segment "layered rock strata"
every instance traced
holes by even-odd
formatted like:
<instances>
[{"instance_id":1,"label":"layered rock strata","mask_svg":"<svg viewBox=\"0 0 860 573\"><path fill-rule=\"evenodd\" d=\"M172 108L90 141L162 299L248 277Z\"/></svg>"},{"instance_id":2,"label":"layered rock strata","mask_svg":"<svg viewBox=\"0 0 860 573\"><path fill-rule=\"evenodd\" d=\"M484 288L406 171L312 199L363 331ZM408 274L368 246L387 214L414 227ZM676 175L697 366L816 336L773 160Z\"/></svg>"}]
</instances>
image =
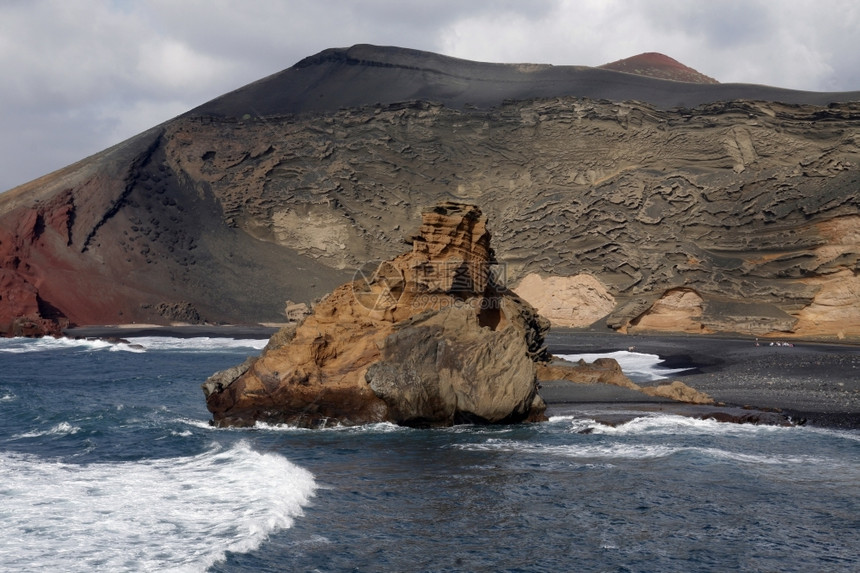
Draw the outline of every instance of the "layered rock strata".
<instances>
[{"instance_id":1,"label":"layered rock strata","mask_svg":"<svg viewBox=\"0 0 860 573\"><path fill-rule=\"evenodd\" d=\"M490 111L458 111L434 104L416 103L341 111L331 115L269 118L266 125L283 135L265 155L245 154L245 142L259 129L251 122L214 128L209 119L190 119L180 128L190 145L174 148L176 165L207 182L223 208L225 220L263 240L292 248L326 266L349 269L369 257L395 255L418 204L425 200L455 199L482 204L496 225L495 244L508 283L517 287L531 274L547 282L535 306L563 326L605 325L614 330L703 333L728 332L759 336L860 337L860 302L856 285L860 248L853 230L860 222L860 103L820 107L758 102L727 102L691 109L659 110L645 104L561 98L507 103ZM216 147L212 145L216 131L226 138ZM586 276L594 281L572 286Z\"/></svg>"},{"instance_id":2,"label":"layered rock strata","mask_svg":"<svg viewBox=\"0 0 860 573\"><path fill-rule=\"evenodd\" d=\"M342 285L315 306L311 315L276 335L261 356L231 370L215 374L202 386L216 426L245 426L260 422L315 427L337 424L350 425L385 421L414 426L448 425L465 422L496 423L541 419L545 407L536 390L536 362L547 358L542 338L549 325L528 304L496 282L493 272L495 262L484 215L474 206L448 202L424 213L420 233L412 239L413 250L386 262L365 266L352 282Z\"/></svg>"},{"instance_id":3,"label":"layered rock strata","mask_svg":"<svg viewBox=\"0 0 860 573\"><path fill-rule=\"evenodd\" d=\"M468 62L414 51L360 46L323 52L285 71L228 94L101 153L0 196L0 333L56 333L63 324L168 323L179 320L240 323L285 321L284 300L308 303L344 282L362 261L395 257L422 206L450 199L483 205L496 226L494 245L510 286L532 275L545 281L544 301L533 301L559 324L608 327L622 331L732 332L760 336L860 339L860 286L858 280L860 209L860 93L814 94L747 85L686 83L570 66L521 66ZM591 314L579 311L599 302Z\"/></svg>"}]
</instances>

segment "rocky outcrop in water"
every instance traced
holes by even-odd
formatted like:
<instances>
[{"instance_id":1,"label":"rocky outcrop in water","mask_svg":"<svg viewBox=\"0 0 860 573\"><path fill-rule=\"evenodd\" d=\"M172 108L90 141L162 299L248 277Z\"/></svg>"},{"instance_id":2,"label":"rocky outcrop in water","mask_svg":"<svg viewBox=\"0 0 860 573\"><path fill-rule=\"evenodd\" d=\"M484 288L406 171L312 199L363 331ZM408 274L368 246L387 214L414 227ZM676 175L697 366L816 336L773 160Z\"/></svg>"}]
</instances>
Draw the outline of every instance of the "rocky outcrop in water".
<instances>
[{"instance_id":1,"label":"rocky outcrop in water","mask_svg":"<svg viewBox=\"0 0 860 573\"><path fill-rule=\"evenodd\" d=\"M412 239L412 251L385 262L366 266L353 282L342 285L315 306L311 315L277 335L259 358L211 377L203 386L215 426L250 425L261 422L317 427L335 424L351 425L386 421L415 426L449 425L459 423L499 423L541 419L544 405L537 393L535 361L547 358L542 336L549 326L529 305L497 283L492 270L496 264L484 216L476 207L448 202L424 213L420 234Z\"/></svg>"}]
</instances>

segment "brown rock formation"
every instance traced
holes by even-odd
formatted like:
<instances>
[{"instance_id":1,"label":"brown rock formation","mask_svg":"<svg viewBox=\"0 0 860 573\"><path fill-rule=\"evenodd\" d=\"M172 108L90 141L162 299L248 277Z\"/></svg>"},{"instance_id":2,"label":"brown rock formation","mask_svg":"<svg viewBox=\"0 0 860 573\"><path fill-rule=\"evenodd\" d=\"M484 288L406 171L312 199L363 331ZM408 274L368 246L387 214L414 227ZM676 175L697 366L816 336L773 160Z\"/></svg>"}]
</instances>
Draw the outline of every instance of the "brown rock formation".
<instances>
[{"instance_id":1,"label":"brown rock formation","mask_svg":"<svg viewBox=\"0 0 860 573\"><path fill-rule=\"evenodd\" d=\"M539 381L544 382L563 380L569 382L579 384L606 384L636 390L650 396L661 397L684 403L714 405L714 401L711 397L679 381L675 381L654 386L640 386L629 379L622 371L617 361L610 358L600 358L589 364L583 360L573 363L562 360L554 360L538 364L537 375Z\"/></svg>"},{"instance_id":2,"label":"brown rock formation","mask_svg":"<svg viewBox=\"0 0 860 573\"><path fill-rule=\"evenodd\" d=\"M569 296L569 284L548 279L589 275L615 305L599 323L616 329L733 332L758 335L860 338L857 221L860 204L860 93L822 94L738 84L703 84L663 80L597 68L482 64L409 50L360 46L325 51L283 72L226 95L81 162L0 195L0 332L13 332L23 319L30 331L55 332L65 320L81 325L126 322L284 322L284 300L308 303L346 281L364 262L398 255L421 206L451 199L483 205L496 226L495 247L509 285L533 274L542 278L554 307L560 325L565 314L583 322L581 298ZM669 311L671 299L682 291L686 308Z\"/></svg>"},{"instance_id":3,"label":"brown rock formation","mask_svg":"<svg viewBox=\"0 0 860 573\"><path fill-rule=\"evenodd\" d=\"M532 273L523 278L515 289L517 294L531 303L541 315L550 320L553 325L567 327L583 327L588 326L607 316L615 307L615 300L604 285L593 276L584 274L567 277L550 276L545 278L536 273Z\"/></svg>"},{"instance_id":4,"label":"brown rock formation","mask_svg":"<svg viewBox=\"0 0 860 573\"><path fill-rule=\"evenodd\" d=\"M704 393L676 380L671 382L654 386L639 388L642 392L651 396L658 396L672 399L676 401L694 404L711 405L715 403L714 399Z\"/></svg>"},{"instance_id":5,"label":"brown rock formation","mask_svg":"<svg viewBox=\"0 0 860 573\"><path fill-rule=\"evenodd\" d=\"M626 329L628 333L643 331L671 331L698 334L709 333L705 328L702 322L703 306L704 302L701 296L692 289L679 288L668 291L659 299L644 313L632 321Z\"/></svg>"},{"instance_id":6,"label":"brown rock formation","mask_svg":"<svg viewBox=\"0 0 860 573\"><path fill-rule=\"evenodd\" d=\"M544 406L536 391L535 361L545 358L543 335L548 326L524 301L496 285L491 269L495 262L485 219L477 207L445 202L424 215L420 234L413 239L413 251L378 265L374 271L340 287L314 307L313 313L301 323L278 334L259 358L228 372L215 374L203 386L216 425L250 425L258 421L314 427L336 424L350 425L386 421L409 425L447 425L463 422L509 422L541 419Z\"/></svg>"},{"instance_id":7,"label":"brown rock formation","mask_svg":"<svg viewBox=\"0 0 860 573\"><path fill-rule=\"evenodd\" d=\"M589 364L583 360L573 363L562 360L554 360L539 364L537 373L539 381L564 380L574 383L581 383L590 384L595 383L608 384L637 390L641 388L622 373L620 366L616 360L609 358L600 358Z\"/></svg>"}]
</instances>

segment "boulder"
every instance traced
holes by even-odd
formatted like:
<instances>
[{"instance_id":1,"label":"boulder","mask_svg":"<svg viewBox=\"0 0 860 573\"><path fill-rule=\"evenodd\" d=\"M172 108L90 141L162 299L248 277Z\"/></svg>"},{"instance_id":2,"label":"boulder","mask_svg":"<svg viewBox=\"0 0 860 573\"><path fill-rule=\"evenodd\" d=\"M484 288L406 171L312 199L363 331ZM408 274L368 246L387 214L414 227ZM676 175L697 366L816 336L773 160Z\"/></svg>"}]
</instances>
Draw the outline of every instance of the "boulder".
<instances>
[{"instance_id":1,"label":"boulder","mask_svg":"<svg viewBox=\"0 0 860 573\"><path fill-rule=\"evenodd\" d=\"M609 358L600 358L591 363L586 363L583 359L575 363L559 359L555 359L549 362L538 364L537 376L540 382L564 381L579 384L601 384L621 387L641 392L648 396L665 398L671 400L691 404L712 405L716 402L708 395L688 386L679 380L659 384L655 386L640 386L629 379L622 371L620 366L616 360Z\"/></svg>"},{"instance_id":2,"label":"boulder","mask_svg":"<svg viewBox=\"0 0 860 573\"><path fill-rule=\"evenodd\" d=\"M528 354L525 340L518 329L510 328L494 331L479 324L477 314L467 305L459 304L438 311L420 315L397 325L394 332L385 339L381 353L381 359L368 369L365 377L375 395L387 402L389 420L406 425L422 425L466 423L495 423L528 419L530 411L541 412L544 407L539 397L535 395L535 364Z\"/></svg>"},{"instance_id":3,"label":"boulder","mask_svg":"<svg viewBox=\"0 0 860 573\"><path fill-rule=\"evenodd\" d=\"M642 389L625 375L617 361L611 358L599 358L592 363L588 363L583 360L573 363L565 360L557 359L538 365L538 381L545 382L559 380L582 384L592 384L597 383L618 386L636 390Z\"/></svg>"},{"instance_id":4,"label":"boulder","mask_svg":"<svg viewBox=\"0 0 860 573\"><path fill-rule=\"evenodd\" d=\"M694 404L711 405L715 404L714 399L708 395L689 386L680 381L676 380L671 382L654 386L639 388L644 393L651 396L668 398L680 402Z\"/></svg>"},{"instance_id":5,"label":"boulder","mask_svg":"<svg viewBox=\"0 0 860 573\"><path fill-rule=\"evenodd\" d=\"M536 362L548 359L543 337L550 324L499 281L485 217L476 206L446 201L423 214L421 231L412 239L412 251L381 263L361 267L352 281L339 287L313 307L313 312L288 332L280 332L259 358L210 378L203 386L214 426L249 426L258 422L290 424L305 427L386 422L417 426L445 426L460 423L505 423L543 419L544 404L537 393Z\"/></svg>"}]
</instances>

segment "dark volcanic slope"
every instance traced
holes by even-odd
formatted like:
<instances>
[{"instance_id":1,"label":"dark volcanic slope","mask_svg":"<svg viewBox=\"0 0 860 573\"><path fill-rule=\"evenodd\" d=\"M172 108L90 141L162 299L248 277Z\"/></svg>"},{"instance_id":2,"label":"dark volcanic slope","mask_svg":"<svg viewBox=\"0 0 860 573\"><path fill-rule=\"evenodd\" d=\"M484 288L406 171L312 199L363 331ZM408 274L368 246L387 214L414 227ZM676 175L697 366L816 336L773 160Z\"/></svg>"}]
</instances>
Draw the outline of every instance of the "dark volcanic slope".
<instances>
[{"instance_id":1,"label":"dark volcanic slope","mask_svg":"<svg viewBox=\"0 0 860 573\"><path fill-rule=\"evenodd\" d=\"M73 166L0 195L0 332L23 334L55 331L66 323L79 324L155 323L215 321L230 322L253 322L282 319L286 299L310 301L351 276L325 266L286 247L259 240L225 224L221 206L205 185L172 166L166 154L171 144L164 126L151 130Z\"/></svg>"},{"instance_id":2,"label":"dark volcanic slope","mask_svg":"<svg viewBox=\"0 0 860 573\"><path fill-rule=\"evenodd\" d=\"M742 101L666 110L679 101L689 105L730 96L827 102L860 95L803 93L758 86L697 85L588 68L481 64L408 50L360 46L346 50L328 50L276 75L229 94L88 159L0 195L0 332L37 332L66 319L79 324L187 321L257 322L283 319L284 300L309 301L351 277L355 266L399 253L425 207L447 198L477 203L488 215L497 250L513 283L529 273L565 277L584 273L596 278L611 298L609 325L639 327L859 335L858 260L860 249L860 103L819 106ZM619 103L584 96L653 102Z\"/></svg>"},{"instance_id":3,"label":"dark volcanic slope","mask_svg":"<svg viewBox=\"0 0 860 573\"><path fill-rule=\"evenodd\" d=\"M803 92L749 84L717 84L685 83L590 67L523 64L496 64L473 62L415 50L359 45L349 48L330 49L303 60L291 68L229 93L193 110L191 114L233 117L297 113L311 111L335 111L342 108L417 100L437 102L459 110L470 106L491 107L508 100L573 96L616 101L640 100L659 108L692 107L711 102L744 99L825 105L835 101L860 101L860 92L832 93Z\"/></svg>"}]
</instances>

